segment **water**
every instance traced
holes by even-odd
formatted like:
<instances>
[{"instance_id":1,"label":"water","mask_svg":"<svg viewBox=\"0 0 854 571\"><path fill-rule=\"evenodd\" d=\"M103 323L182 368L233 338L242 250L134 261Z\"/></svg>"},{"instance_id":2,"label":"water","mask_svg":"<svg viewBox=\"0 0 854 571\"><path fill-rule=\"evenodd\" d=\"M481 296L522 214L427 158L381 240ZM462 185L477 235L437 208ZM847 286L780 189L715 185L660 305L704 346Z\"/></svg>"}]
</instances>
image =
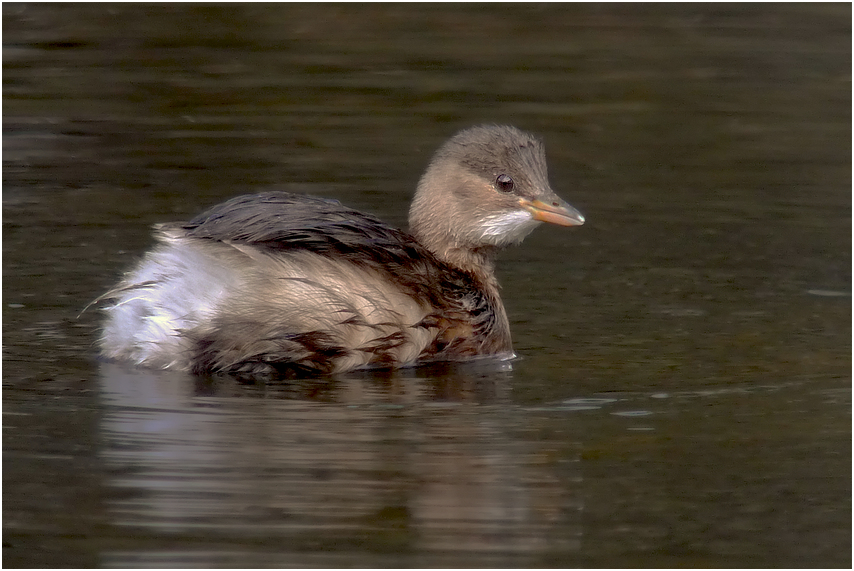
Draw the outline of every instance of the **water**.
<instances>
[{"instance_id":1,"label":"water","mask_svg":"<svg viewBox=\"0 0 854 571\"><path fill-rule=\"evenodd\" d=\"M851 14L849 5L628 6L624 5L375 6L255 5L227 6L4 4L3 358L3 564L7 566L851 566ZM96 360L97 311L80 312L150 246L150 224L184 219L230 196L272 187L333 197L402 226L412 190L432 151L457 129L482 122L510 123L545 137L553 188L588 217L581 229L542 228L498 261L518 361L260 384L132 370Z\"/></svg>"}]
</instances>

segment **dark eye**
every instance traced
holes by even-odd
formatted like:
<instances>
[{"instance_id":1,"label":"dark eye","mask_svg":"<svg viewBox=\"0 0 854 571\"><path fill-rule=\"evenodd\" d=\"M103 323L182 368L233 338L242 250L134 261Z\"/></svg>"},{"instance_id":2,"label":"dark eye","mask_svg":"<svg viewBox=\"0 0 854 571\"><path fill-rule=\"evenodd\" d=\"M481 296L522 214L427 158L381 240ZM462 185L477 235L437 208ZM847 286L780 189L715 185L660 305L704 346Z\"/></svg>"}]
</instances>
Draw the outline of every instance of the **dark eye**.
<instances>
[{"instance_id":1,"label":"dark eye","mask_svg":"<svg viewBox=\"0 0 854 571\"><path fill-rule=\"evenodd\" d=\"M505 174L500 174L496 179L496 187L500 190L504 192L508 192L512 191L514 187L514 183L512 178Z\"/></svg>"}]
</instances>

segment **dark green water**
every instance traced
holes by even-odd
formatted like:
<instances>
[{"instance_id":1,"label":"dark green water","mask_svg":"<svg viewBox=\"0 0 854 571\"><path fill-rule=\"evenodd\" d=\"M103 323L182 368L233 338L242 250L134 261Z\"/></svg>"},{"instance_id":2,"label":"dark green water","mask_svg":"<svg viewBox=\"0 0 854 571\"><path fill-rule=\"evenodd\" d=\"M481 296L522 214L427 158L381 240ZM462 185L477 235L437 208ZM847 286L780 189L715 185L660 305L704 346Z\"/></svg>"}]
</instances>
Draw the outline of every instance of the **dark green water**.
<instances>
[{"instance_id":1,"label":"dark green water","mask_svg":"<svg viewBox=\"0 0 854 571\"><path fill-rule=\"evenodd\" d=\"M3 3L3 560L5 567L108 566L274 566L849 567L851 561L851 5L713 5L52 5ZM552 186L588 218L581 229L542 228L500 259L499 272L519 360L503 366L441 368L260 385L131 370L97 361L93 348L100 316L86 307L150 246L150 224L184 219L230 196L272 187L332 197L403 226L410 195L433 150L457 129L484 122L508 123L539 133L546 142Z\"/></svg>"}]
</instances>

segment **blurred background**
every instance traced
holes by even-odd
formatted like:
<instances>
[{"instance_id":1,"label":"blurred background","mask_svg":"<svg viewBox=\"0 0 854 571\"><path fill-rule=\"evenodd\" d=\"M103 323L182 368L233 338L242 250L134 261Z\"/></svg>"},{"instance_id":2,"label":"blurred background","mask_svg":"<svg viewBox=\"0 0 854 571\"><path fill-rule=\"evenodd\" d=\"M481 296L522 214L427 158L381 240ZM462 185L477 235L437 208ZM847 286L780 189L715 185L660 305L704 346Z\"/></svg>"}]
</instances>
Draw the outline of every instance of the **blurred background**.
<instances>
[{"instance_id":1,"label":"blurred background","mask_svg":"<svg viewBox=\"0 0 854 571\"><path fill-rule=\"evenodd\" d=\"M373 4L3 4L3 562L5 566L735 566L848 567L851 559L851 4ZM541 228L498 261L518 361L256 384L131 370L97 360L98 310L86 307L151 246L151 224L184 219L237 194L274 188L331 197L405 227L409 198L434 149L458 130L479 123L506 123L537 133L545 140L552 187L588 218L583 228Z\"/></svg>"}]
</instances>

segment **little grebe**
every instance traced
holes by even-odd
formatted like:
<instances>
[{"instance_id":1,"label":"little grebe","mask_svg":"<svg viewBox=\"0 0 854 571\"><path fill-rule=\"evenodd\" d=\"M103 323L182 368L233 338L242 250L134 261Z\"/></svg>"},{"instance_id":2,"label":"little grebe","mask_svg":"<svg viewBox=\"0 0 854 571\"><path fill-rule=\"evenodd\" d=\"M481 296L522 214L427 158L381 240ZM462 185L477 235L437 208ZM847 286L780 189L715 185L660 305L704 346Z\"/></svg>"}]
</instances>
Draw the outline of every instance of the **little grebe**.
<instances>
[{"instance_id":1,"label":"little grebe","mask_svg":"<svg viewBox=\"0 0 854 571\"><path fill-rule=\"evenodd\" d=\"M214 207L189 222L157 225L154 234L159 243L116 287L101 298L113 300L100 343L104 356L150 367L202 372L263 373L296 371L341 372L362 367L397 367L432 361L455 361L478 355L513 356L509 326L494 273L494 256L501 247L520 242L542 221L565 226L583 225L584 217L555 194L548 183L544 147L539 139L510 126L480 126L461 131L439 148L419 182L409 214L410 234L391 227L372 216L348 208L335 201L280 192L240 196Z\"/></svg>"}]
</instances>

